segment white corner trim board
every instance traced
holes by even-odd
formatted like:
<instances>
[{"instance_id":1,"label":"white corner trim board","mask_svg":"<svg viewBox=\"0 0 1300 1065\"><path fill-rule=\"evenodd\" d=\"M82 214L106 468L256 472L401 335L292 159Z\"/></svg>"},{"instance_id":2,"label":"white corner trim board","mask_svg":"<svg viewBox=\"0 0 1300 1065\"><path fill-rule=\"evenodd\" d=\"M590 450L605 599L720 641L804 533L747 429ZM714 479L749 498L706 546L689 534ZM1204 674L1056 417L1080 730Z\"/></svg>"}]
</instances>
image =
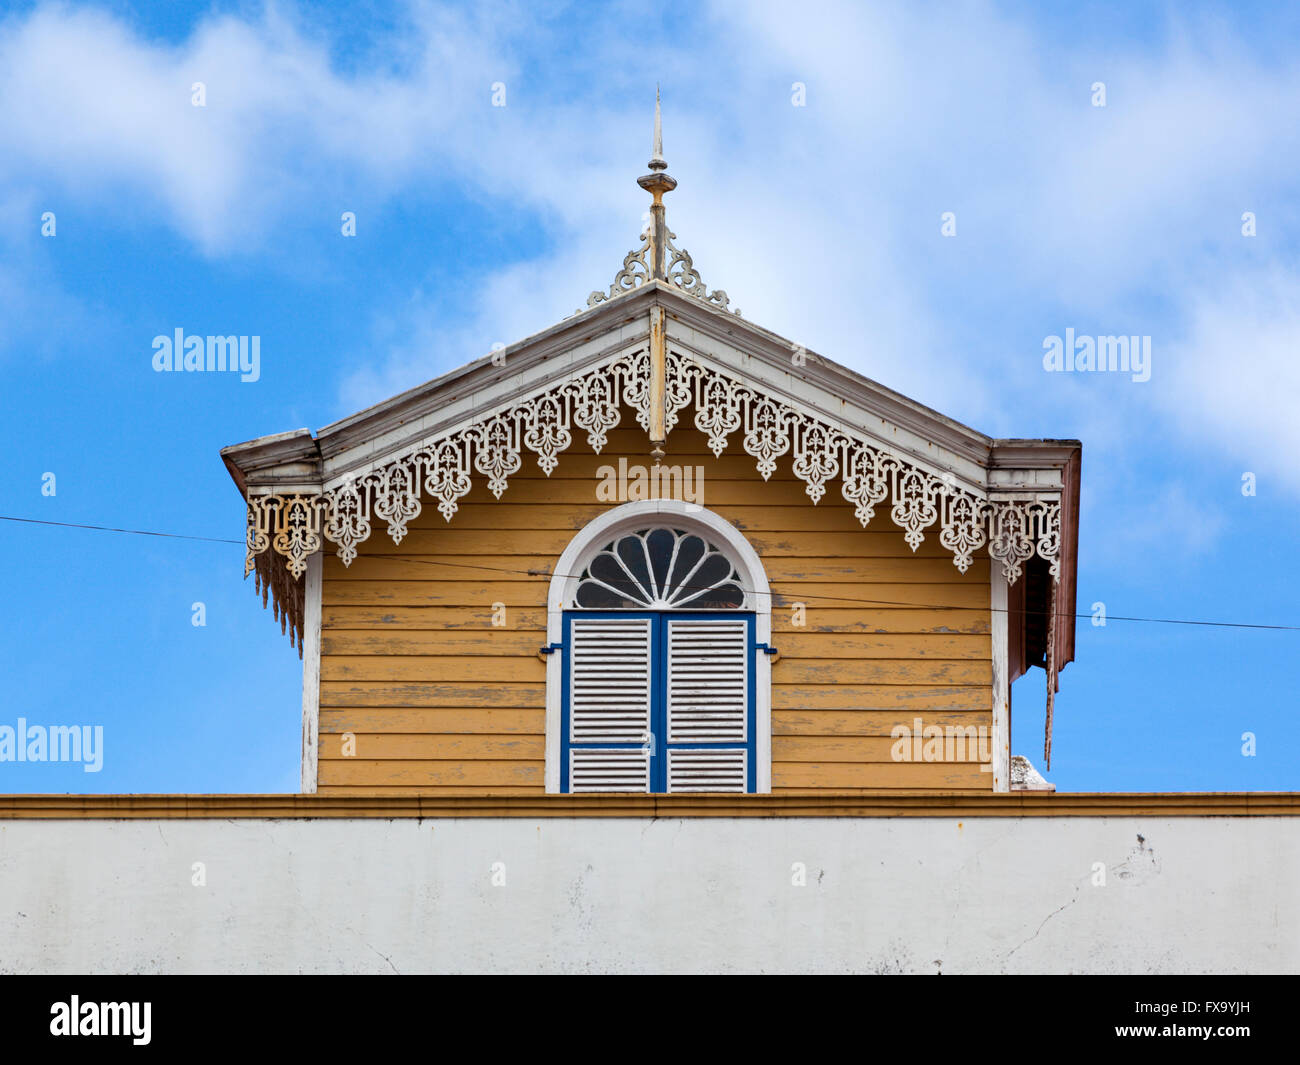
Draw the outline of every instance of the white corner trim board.
<instances>
[{"instance_id":1,"label":"white corner trim board","mask_svg":"<svg viewBox=\"0 0 1300 1065\"><path fill-rule=\"evenodd\" d=\"M316 793L318 784L318 736L321 662L322 596L323 556L318 553L308 559L305 586L304 622L302 636L303 666L301 791L305 794Z\"/></svg>"},{"instance_id":2,"label":"white corner trim board","mask_svg":"<svg viewBox=\"0 0 1300 1065\"><path fill-rule=\"evenodd\" d=\"M992 669L992 737L993 791L1006 793L1010 791L1010 710L1008 584L1004 575L995 570L990 576L990 610Z\"/></svg>"}]
</instances>

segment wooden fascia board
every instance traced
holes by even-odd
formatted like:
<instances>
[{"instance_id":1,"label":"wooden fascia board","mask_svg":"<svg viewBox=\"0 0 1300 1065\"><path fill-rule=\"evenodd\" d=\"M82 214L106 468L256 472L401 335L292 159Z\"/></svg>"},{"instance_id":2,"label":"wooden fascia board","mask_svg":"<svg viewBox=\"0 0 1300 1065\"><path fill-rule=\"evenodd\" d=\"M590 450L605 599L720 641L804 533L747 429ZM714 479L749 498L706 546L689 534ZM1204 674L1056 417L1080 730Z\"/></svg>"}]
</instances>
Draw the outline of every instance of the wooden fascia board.
<instances>
[{"instance_id":1,"label":"wooden fascia board","mask_svg":"<svg viewBox=\"0 0 1300 1065\"><path fill-rule=\"evenodd\" d=\"M220 453L226 467L244 498L252 491L303 484L320 486L320 456L317 443L309 429L303 429L270 435L223 448Z\"/></svg>"},{"instance_id":2,"label":"wooden fascia board","mask_svg":"<svg viewBox=\"0 0 1300 1065\"><path fill-rule=\"evenodd\" d=\"M867 410L883 424L916 434L973 464L986 467L992 438L906 397L822 355L742 319L709 306L662 283L656 284L670 317L670 337L674 336L671 320L736 348L740 352L778 370L789 371L792 367L792 355L797 348L807 356L799 374L802 379L841 400ZM689 343L679 328L674 338ZM870 432L870 424L860 427Z\"/></svg>"},{"instance_id":3,"label":"wooden fascia board","mask_svg":"<svg viewBox=\"0 0 1300 1065\"><path fill-rule=\"evenodd\" d=\"M989 461L990 468L1041 469L1063 469L1083 445L1077 440L1039 439L996 439L991 442Z\"/></svg>"},{"instance_id":4,"label":"wooden fascia board","mask_svg":"<svg viewBox=\"0 0 1300 1065\"><path fill-rule=\"evenodd\" d=\"M496 389L525 367L546 361L644 318L648 332L648 311L654 300L649 286L644 286L608 303L565 320L493 353L482 357L359 412L321 428L317 434L327 459L380 431L421 419L437 411L448 399ZM504 365L493 363L493 354Z\"/></svg>"},{"instance_id":5,"label":"wooden fascia board","mask_svg":"<svg viewBox=\"0 0 1300 1065\"><path fill-rule=\"evenodd\" d=\"M1057 673L1074 659L1077 604L1077 573L1082 446L1078 445L1074 449L1064 471L1065 484L1062 494L1061 517L1061 562L1059 584L1062 591L1062 600L1058 604L1057 637Z\"/></svg>"},{"instance_id":6,"label":"wooden fascia board","mask_svg":"<svg viewBox=\"0 0 1300 1065\"><path fill-rule=\"evenodd\" d=\"M385 426L419 418L436 409L455 383L467 379L471 381L470 390L510 375L509 367L518 365L517 357L529 352L536 359L562 352L572 345L609 331L612 326L645 314L653 301L649 286L643 286L593 309L584 311L514 343L493 354L505 357L505 366L495 366L490 353L430 380L321 428L317 437L329 441L334 452L358 438L365 439L376 423Z\"/></svg>"},{"instance_id":7,"label":"wooden fascia board","mask_svg":"<svg viewBox=\"0 0 1300 1065\"><path fill-rule=\"evenodd\" d=\"M505 348L496 363L486 356L324 428L314 438L307 429L273 435L223 449L222 456L241 492L309 490L384 463L425 438L442 435L568 378L648 336L649 308L661 305L668 314L670 341L731 372L781 392L788 401L861 433L899 456L935 473L951 473L972 488L998 493L1063 488L1062 473L1080 446L1076 440L994 440L813 352L806 350L807 362L795 372L791 358L795 344L742 318L710 306L664 282L653 281Z\"/></svg>"},{"instance_id":8,"label":"wooden fascia board","mask_svg":"<svg viewBox=\"0 0 1300 1065\"><path fill-rule=\"evenodd\" d=\"M648 330L649 308L661 305L680 326L709 337L779 374L789 372L793 343L744 319L709 306L663 282L653 281L502 350L495 365L490 355L324 428L318 434L326 483L380 464L421 440L445 433L574 374L640 339ZM881 444L941 473L954 467L940 453L949 451L970 482L974 468L986 469L991 439L811 351L798 376L823 393L822 413L833 422L839 420L879 440ZM692 337L669 325L673 338L689 349ZM899 448L898 431L917 437L913 446ZM808 397L793 387L788 399L807 405ZM844 417L845 405L862 413L860 418ZM727 367L742 376L756 367Z\"/></svg>"},{"instance_id":9,"label":"wooden fascia board","mask_svg":"<svg viewBox=\"0 0 1300 1065\"><path fill-rule=\"evenodd\" d=\"M961 486L980 496L987 490L985 466L981 463L908 430L893 425L866 406L818 386L788 364L784 366L749 356L727 343L695 336L685 341L670 329L670 348L690 355L702 365L713 364L731 376L756 385L761 391L852 435L857 436L917 467L941 477L950 476ZM736 359L744 360L744 365L733 365Z\"/></svg>"},{"instance_id":10,"label":"wooden fascia board","mask_svg":"<svg viewBox=\"0 0 1300 1065\"><path fill-rule=\"evenodd\" d=\"M648 340L652 292L639 290L499 352L503 366L492 363L491 355L352 418L322 429L318 435L323 459L323 479L328 483L389 461L422 440L442 435L582 373L589 367Z\"/></svg>"}]
</instances>

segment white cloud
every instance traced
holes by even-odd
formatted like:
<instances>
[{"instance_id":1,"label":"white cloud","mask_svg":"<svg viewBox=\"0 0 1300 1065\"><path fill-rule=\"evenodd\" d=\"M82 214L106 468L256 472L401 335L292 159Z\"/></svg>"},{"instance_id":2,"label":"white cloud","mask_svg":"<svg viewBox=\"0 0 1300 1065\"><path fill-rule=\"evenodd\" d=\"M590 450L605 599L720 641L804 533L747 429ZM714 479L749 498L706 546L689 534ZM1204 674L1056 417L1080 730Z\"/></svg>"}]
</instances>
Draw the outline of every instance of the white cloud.
<instances>
[{"instance_id":1,"label":"white cloud","mask_svg":"<svg viewBox=\"0 0 1300 1065\"><path fill-rule=\"evenodd\" d=\"M636 238L645 197L632 185L648 151L650 70L664 76L666 155L682 186L669 197L669 223L711 287L724 287L749 318L993 434L1069 434L1071 426L1162 418L1193 447L1238 454L1247 469L1295 449L1294 285L1281 267L1263 268L1243 252L1239 213L1259 209L1276 251L1296 216L1283 204L1297 166L1299 129L1277 119L1279 102L1300 99L1300 69L1265 64L1229 26L1175 23L1144 46L1063 49L1037 29L981 3L949 8L942 19L910 5L764 5L717 3L687 33L666 41L627 29L643 17L629 4L590 21L580 42L526 6L501 19L414 5L401 28L372 47L393 60L340 69L326 40L275 7L261 18L209 17L178 46L143 39L101 11L43 7L0 24L0 181L11 188L51 179L70 194L158 214L210 256L265 246L280 225L331 190L361 182L379 198L403 195L450 177L485 198L535 209L554 245L527 250L482 281L456 313L435 317L414 278L410 303L376 315L376 349L341 388L347 405L368 403L552 323L608 282ZM1072 325L1081 332L1153 334L1158 364L1148 386L1045 388L1037 338ZM509 108L489 108L489 84L500 77L512 94ZM958 237L939 236L939 214L957 211ZM1090 106L1091 81L1107 81L1108 107ZM207 84L208 107L190 106L190 82ZM791 107L791 82L807 83L808 107ZM1225 347L1248 356L1250 370L1223 356ZM1278 471L1299 491L1300 473Z\"/></svg>"},{"instance_id":2,"label":"white cloud","mask_svg":"<svg viewBox=\"0 0 1300 1065\"><path fill-rule=\"evenodd\" d=\"M1300 495L1300 467L1294 457L1300 453L1300 276L1273 265L1246 273L1202 291L1188 293L1191 305L1185 339L1173 345L1164 370L1171 384L1161 394L1168 416L1202 449L1218 450L1226 445L1240 461L1242 470L1273 478L1284 488Z\"/></svg>"}]
</instances>

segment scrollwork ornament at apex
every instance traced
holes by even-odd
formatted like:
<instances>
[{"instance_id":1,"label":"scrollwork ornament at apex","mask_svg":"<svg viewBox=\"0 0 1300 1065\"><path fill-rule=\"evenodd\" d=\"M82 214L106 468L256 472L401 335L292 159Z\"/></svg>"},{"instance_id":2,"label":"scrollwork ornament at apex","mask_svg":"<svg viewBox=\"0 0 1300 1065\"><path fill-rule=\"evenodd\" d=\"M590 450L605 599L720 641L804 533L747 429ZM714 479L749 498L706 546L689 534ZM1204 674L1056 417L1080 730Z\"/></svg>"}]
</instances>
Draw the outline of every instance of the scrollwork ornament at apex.
<instances>
[{"instance_id":1,"label":"scrollwork ornament at apex","mask_svg":"<svg viewBox=\"0 0 1300 1065\"><path fill-rule=\"evenodd\" d=\"M627 292L632 291L649 280L650 272L645 258L651 247L651 239L648 229L641 245L628 253L625 257L622 268L615 277L607 292L596 290L591 292L587 302L589 308L599 305Z\"/></svg>"},{"instance_id":2,"label":"scrollwork ornament at apex","mask_svg":"<svg viewBox=\"0 0 1300 1065\"><path fill-rule=\"evenodd\" d=\"M677 248L673 242L677 235L669 231L667 235L667 248L668 256L667 279L669 283L679 288L685 293L723 310L728 310L729 299L724 290L709 291L700 274L694 266L692 257L686 250Z\"/></svg>"}]
</instances>

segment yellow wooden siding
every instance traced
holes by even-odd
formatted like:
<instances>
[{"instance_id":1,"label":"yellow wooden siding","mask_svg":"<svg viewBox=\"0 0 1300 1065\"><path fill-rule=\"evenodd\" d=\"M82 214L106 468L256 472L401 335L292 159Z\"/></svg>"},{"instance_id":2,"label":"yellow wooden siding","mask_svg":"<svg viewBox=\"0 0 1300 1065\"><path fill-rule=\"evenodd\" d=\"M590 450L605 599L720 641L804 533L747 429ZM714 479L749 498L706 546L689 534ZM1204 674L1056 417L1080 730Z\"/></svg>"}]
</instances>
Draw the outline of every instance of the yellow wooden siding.
<instances>
[{"instance_id":1,"label":"yellow wooden siding","mask_svg":"<svg viewBox=\"0 0 1300 1065\"><path fill-rule=\"evenodd\" d=\"M615 430L603 455L590 454L581 435L548 479L529 455L499 502L479 478L449 525L428 501L400 545L393 544L380 521L350 568L329 554L324 565L319 736L320 793L534 794L544 790L545 666L537 651L545 643L546 599L552 567L575 533L612 505L596 498L599 467L647 463L648 442L640 430ZM864 531L834 482L816 507L789 471L789 457L766 484L756 474L753 460L736 451L715 459L700 433L679 428L670 435L668 464L704 467L703 504L738 526L763 560L773 590L773 643L782 652L772 668L772 781L774 792L989 791L993 779L973 761L903 762L893 760L891 732L895 725L992 728L988 561L981 558L962 576L932 529L914 554L883 508ZM506 626L492 626L495 603L505 604ZM797 603L804 604L804 625L793 624ZM345 756L345 736L356 752Z\"/></svg>"}]
</instances>

